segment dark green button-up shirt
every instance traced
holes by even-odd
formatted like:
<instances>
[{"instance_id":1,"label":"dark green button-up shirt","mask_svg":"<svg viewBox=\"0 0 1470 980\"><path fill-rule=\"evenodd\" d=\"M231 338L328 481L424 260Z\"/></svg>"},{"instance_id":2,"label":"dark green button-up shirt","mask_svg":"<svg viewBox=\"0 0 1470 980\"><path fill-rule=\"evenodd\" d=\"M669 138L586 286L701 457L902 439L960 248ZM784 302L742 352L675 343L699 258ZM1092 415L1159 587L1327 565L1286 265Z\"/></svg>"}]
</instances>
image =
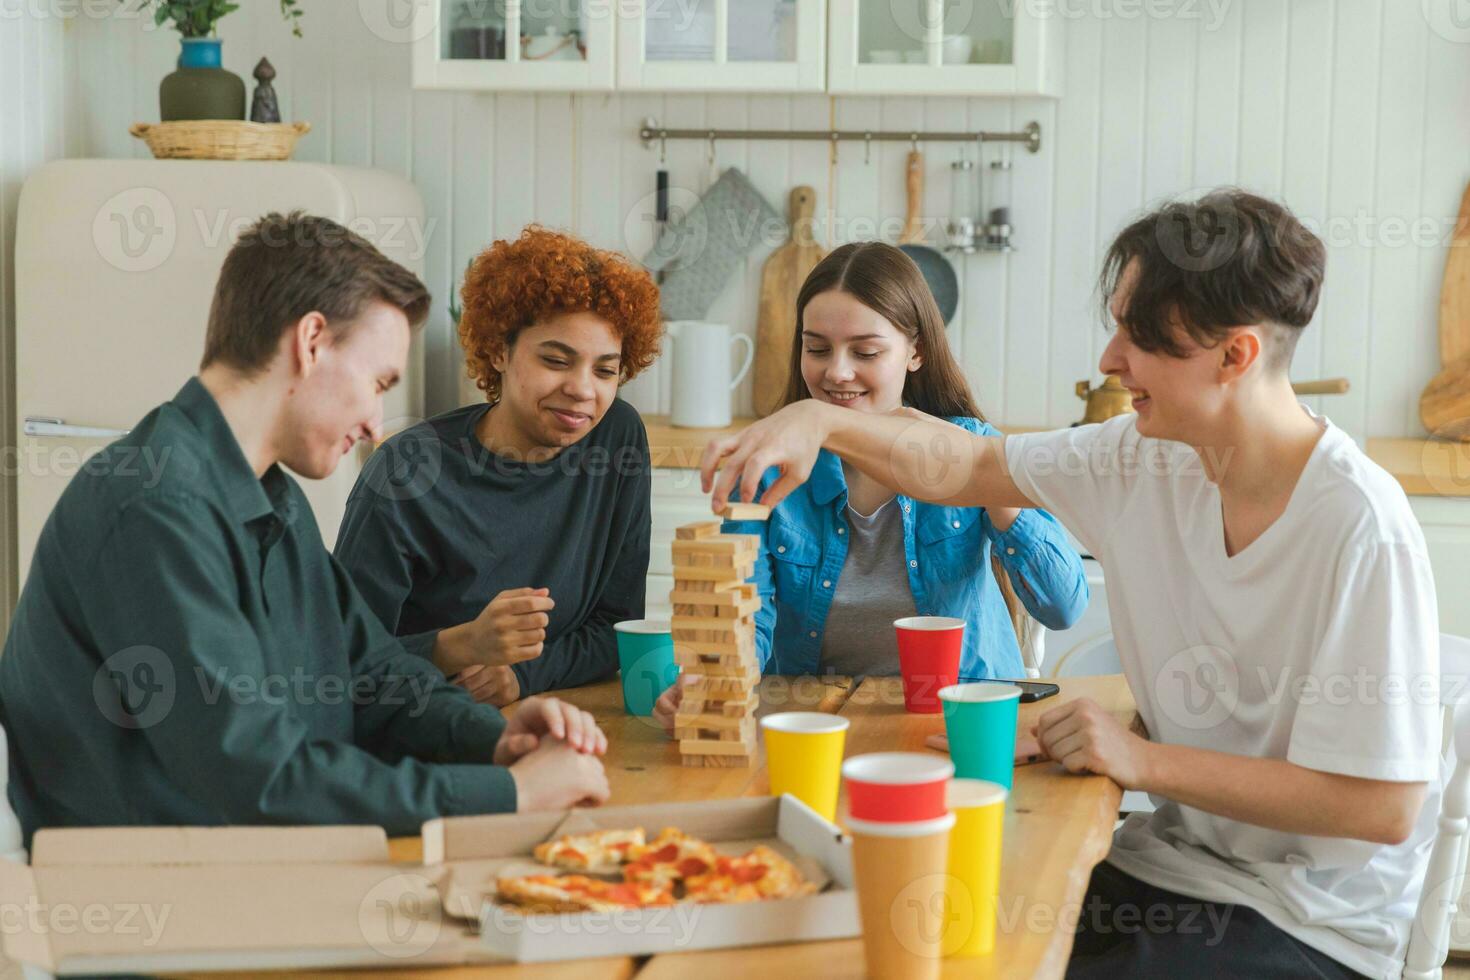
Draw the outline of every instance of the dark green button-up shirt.
<instances>
[{"instance_id":1,"label":"dark green button-up shirt","mask_svg":"<svg viewBox=\"0 0 1470 980\"><path fill-rule=\"evenodd\" d=\"M0 661L0 717L10 738L10 795L28 838L40 827L81 825L318 823L379 824L392 833L413 833L435 816L514 810L517 796L509 770L489 764L505 721L495 708L477 703L387 633L326 549L300 487L276 466L258 480L212 397L196 378L149 415L130 433L91 459L71 481L45 525Z\"/></svg>"}]
</instances>

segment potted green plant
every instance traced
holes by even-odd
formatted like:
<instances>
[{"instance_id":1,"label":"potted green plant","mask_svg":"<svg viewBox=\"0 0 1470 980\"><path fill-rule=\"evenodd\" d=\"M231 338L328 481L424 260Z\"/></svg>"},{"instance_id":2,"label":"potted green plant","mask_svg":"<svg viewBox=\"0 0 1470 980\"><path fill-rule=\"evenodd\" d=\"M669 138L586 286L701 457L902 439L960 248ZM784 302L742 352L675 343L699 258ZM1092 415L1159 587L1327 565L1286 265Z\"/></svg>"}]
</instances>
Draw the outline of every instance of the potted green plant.
<instances>
[{"instance_id":1,"label":"potted green plant","mask_svg":"<svg viewBox=\"0 0 1470 980\"><path fill-rule=\"evenodd\" d=\"M222 68L221 41L214 32L220 18L238 9L239 4L230 0L139 0L136 10L153 9L155 23L161 26L170 21L181 36L181 50L177 70L164 78L160 85L160 117L162 121L201 119L243 120L245 116L245 84L239 76ZM299 0L278 0L282 16L291 26L295 35L301 37Z\"/></svg>"}]
</instances>

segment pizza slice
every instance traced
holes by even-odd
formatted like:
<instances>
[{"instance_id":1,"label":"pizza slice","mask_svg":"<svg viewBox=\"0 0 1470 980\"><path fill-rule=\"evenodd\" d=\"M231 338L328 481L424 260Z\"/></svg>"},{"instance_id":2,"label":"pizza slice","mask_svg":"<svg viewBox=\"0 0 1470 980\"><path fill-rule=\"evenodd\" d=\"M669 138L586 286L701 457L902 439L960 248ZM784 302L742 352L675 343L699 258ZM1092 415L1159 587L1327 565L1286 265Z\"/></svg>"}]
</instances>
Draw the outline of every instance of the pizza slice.
<instances>
[{"instance_id":1,"label":"pizza slice","mask_svg":"<svg viewBox=\"0 0 1470 980\"><path fill-rule=\"evenodd\" d=\"M796 867L778 852L764 845L758 845L745 855L738 857L718 857L713 867L706 873L687 877L684 881L685 899L699 903L736 903L788 898L812 894L816 891L815 885L806 881Z\"/></svg>"},{"instance_id":2,"label":"pizza slice","mask_svg":"<svg viewBox=\"0 0 1470 980\"><path fill-rule=\"evenodd\" d=\"M671 887L677 881L708 872L719 856L709 844L671 827L663 829L655 839L641 847L631 849L628 862L623 869L624 881L649 883L661 887Z\"/></svg>"},{"instance_id":3,"label":"pizza slice","mask_svg":"<svg viewBox=\"0 0 1470 980\"><path fill-rule=\"evenodd\" d=\"M582 875L531 875L499 879L497 883L497 897L501 902L517 906L528 912L559 912L610 911L672 905L674 900L671 888L636 882L611 882Z\"/></svg>"},{"instance_id":4,"label":"pizza slice","mask_svg":"<svg viewBox=\"0 0 1470 980\"><path fill-rule=\"evenodd\" d=\"M628 830L608 829L568 835L537 845L533 850L534 858L543 863L569 871L599 874L604 873L617 874L633 849L645 845L645 833L641 827Z\"/></svg>"}]
</instances>

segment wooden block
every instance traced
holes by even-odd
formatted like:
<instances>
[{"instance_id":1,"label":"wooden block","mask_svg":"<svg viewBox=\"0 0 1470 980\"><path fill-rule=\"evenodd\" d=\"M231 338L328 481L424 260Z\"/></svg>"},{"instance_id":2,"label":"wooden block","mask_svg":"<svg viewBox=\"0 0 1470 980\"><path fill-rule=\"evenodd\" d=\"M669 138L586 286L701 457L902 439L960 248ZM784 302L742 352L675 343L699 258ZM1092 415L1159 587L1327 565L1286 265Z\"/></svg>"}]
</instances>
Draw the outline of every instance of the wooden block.
<instances>
[{"instance_id":1,"label":"wooden block","mask_svg":"<svg viewBox=\"0 0 1470 980\"><path fill-rule=\"evenodd\" d=\"M753 689L743 699L725 700L704 700L693 697L686 688L679 710L691 715L698 715L706 717L717 715L734 718L754 717L759 707L759 692Z\"/></svg>"},{"instance_id":2,"label":"wooden block","mask_svg":"<svg viewBox=\"0 0 1470 980\"><path fill-rule=\"evenodd\" d=\"M754 728L755 723L754 716L749 714L730 714L723 711L686 711L687 705L682 703L674 721L677 727L699 728L722 732L741 732Z\"/></svg>"},{"instance_id":3,"label":"wooden block","mask_svg":"<svg viewBox=\"0 0 1470 980\"><path fill-rule=\"evenodd\" d=\"M685 696L704 701L745 701L749 698L751 690L760 682L760 676L757 671L742 677L700 675L700 679L688 685L685 690Z\"/></svg>"},{"instance_id":4,"label":"wooden block","mask_svg":"<svg viewBox=\"0 0 1470 980\"><path fill-rule=\"evenodd\" d=\"M753 656L755 652L754 634L748 637L740 636L714 641L684 640L676 641L675 646L676 657L681 651L702 654L734 654L747 653Z\"/></svg>"},{"instance_id":5,"label":"wooden block","mask_svg":"<svg viewBox=\"0 0 1470 980\"><path fill-rule=\"evenodd\" d=\"M683 552L675 551L672 555L672 563L677 577L681 568L691 567L696 568L714 568L729 569L741 564L753 568L754 556L717 552Z\"/></svg>"},{"instance_id":6,"label":"wooden block","mask_svg":"<svg viewBox=\"0 0 1470 980\"><path fill-rule=\"evenodd\" d=\"M732 587L742 584L753 574L754 561L747 561L731 567L697 567L676 565L673 576L677 587L686 582L708 581Z\"/></svg>"},{"instance_id":7,"label":"wooden block","mask_svg":"<svg viewBox=\"0 0 1470 980\"><path fill-rule=\"evenodd\" d=\"M749 741L727 741L704 739L683 739L678 742L681 755L753 756L757 750L753 739Z\"/></svg>"},{"instance_id":8,"label":"wooden block","mask_svg":"<svg viewBox=\"0 0 1470 980\"><path fill-rule=\"evenodd\" d=\"M744 616L680 616L676 614L669 621L669 625L675 634L675 640L681 630L703 630L703 632L730 633L734 635L748 629L752 630L756 629L756 620L751 619L751 613Z\"/></svg>"},{"instance_id":9,"label":"wooden block","mask_svg":"<svg viewBox=\"0 0 1470 980\"><path fill-rule=\"evenodd\" d=\"M676 576L671 593L700 593L705 596L712 596L718 593L731 592L746 584L754 584L733 578L722 581L710 579L702 580L693 580ZM708 598L701 598L696 601L713 601Z\"/></svg>"},{"instance_id":10,"label":"wooden block","mask_svg":"<svg viewBox=\"0 0 1470 980\"><path fill-rule=\"evenodd\" d=\"M738 648L742 643L742 637L748 634L753 645L754 627L747 625L736 631L701 628L694 629L677 627L672 630L672 637L676 644L724 644ZM716 650L711 652L724 652Z\"/></svg>"},{"instance_id":11,"label":"wooden block","mask_svg":"<svg viewBox=\"0 0 1470 980\"><path fill-rule=\"evenodd\" d=\"M689 755L681 755L680 760L682 765L687 767L726 768L745 767L753 765L754 761L753 757L730 755L712 755L693 754Z\"/></svg>"},{"instance_id":12,"label":"wooden block","mask_svg":"<svg viewBox=\"0 0 1470 980\"><path fill-rule=\"evenodd\" d=\"M720 535L721 522L713 520L686 524L676 528L676 541L700 539Z\"/></svg>"},{"instance_id":13,"label":"wooden block","mask_svg":"<svg viewBox=\"0 0 1470 980\"><path fill-rule=\"evenodd\" d=\"M694 716L682 722L676 719L674 737L680 741L709 740L728 742L732 741L748 743L754 741L756 734L756 723L754 717L733 717L718 714Z\"/></svg>"},{"instance_id":14,"label":"wooden block","mask_svg":"<svg viewBox=\"0 0 1470 980\"><path fill-rule=\"evenodd\" d=\"M706 712L717 710L714 705L722 705L729 703L744 705L748 704L753 686L740 680L725 678L713 678L711 684L705 685L701 682L700 689L695 690L693 685L685 688L684 697L696 700L702 703Z\"/></svg>"},{"instance_id":15,"label":"wooden block","mask_svg":"<svg viewBox=\"0 0 1470 980\"><path fill-rule=\"evenodd\" d=\"M675 654L675 662L688 673L704 677L759 678L760 673L759 666L753 654L728 655L706 655L684 652Z\"/></svg>"},{"instance_id":16,"label":"wooden block","mask_svg":"<svg viewBox=\"0 0 1470 980\"><path fill-rule=\"evenodd\" d=\"M725 520L736 521L763 521L769 518L771 511L770 507L754 503L745 503L736 502L728 503L722 516Z\"/></svg>"},{"instance_id":17,"label":"wooden block","mask_svg":"<svg viewBox=\"0 0 1470 980\"><path fill-rule=\"evenodd\" d=\"M730 588L700 590L682 589L674 589L669 594L669 600L671 604L701 603L722 606L735 606L753 599L759 600L756 584L746 582Z\"/></svg>"},{"instance_id":18,"label":"wooden block","mask_svg":"<svg viewBox=\"0 0 1470 980\"><path fill-rule=\"evenodd\" d=\"M675 602L672 606L673 616L689 619L737 620L752 617L761 609L761 600L757 598L739 600L738 604L722 604L712 601Z\"/></svg>"},{"instance_id":19,"label":"wooden block","mask_svg":"<svg viewBox=\"0 0 1470 980\"><path fill-rule=\"evenodd\" d=\"M759 537L754 535L730 535L721 534L711 537L689 540L676 540L672 542L672 554L691 553L752 554L759 551Z\"/></svg>"}]
</instances>

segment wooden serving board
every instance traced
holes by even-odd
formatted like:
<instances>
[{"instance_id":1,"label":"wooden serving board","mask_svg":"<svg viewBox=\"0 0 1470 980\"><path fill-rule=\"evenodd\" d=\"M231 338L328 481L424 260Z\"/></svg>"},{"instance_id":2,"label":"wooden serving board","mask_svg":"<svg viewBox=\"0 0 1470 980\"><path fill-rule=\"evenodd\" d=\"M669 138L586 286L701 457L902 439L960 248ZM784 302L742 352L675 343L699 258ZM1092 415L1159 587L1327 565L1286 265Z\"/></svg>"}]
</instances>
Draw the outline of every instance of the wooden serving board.
<instances>
[{"instance_id":1,"label":"wooden serving board","mask_svg":"<svg viewBox=\"0 0 1470 980\"><path fill-rule=\"evenodd\" d=\"M1461 201L1459 213L1452 240L1446 259L1440 301L1439 337L1442 368L1447 368L1470 353L1470 185L1467 186Z\"/></svg>"},{"instance_id":2,"label":"wooden serving board","mask_svg":"<svg viewBox=\"0 0 1470 980\"><path fill-rule=\"evenodd\" d=\"M1421 421L1432 437L1470 442L1470 354L1466 354L1440 371L1424 390L1420 400Z\"/></svg>"},{"instance_id":3,"label":"wooden serving board","mask_svg":"<svg viewBox=\"0 0 1470 980\"><path fill-rule=\"evenodd\" d=\"M776 410L785 391L795 330L795 305L800 289L810 272L827 253L813 238L813 219L815 208L815 190L804 185L793 189L789 197L790 238L770 255L764 264L758 310L753 407L758 416L765 416Z\"/></svg>"}]
</instances>

